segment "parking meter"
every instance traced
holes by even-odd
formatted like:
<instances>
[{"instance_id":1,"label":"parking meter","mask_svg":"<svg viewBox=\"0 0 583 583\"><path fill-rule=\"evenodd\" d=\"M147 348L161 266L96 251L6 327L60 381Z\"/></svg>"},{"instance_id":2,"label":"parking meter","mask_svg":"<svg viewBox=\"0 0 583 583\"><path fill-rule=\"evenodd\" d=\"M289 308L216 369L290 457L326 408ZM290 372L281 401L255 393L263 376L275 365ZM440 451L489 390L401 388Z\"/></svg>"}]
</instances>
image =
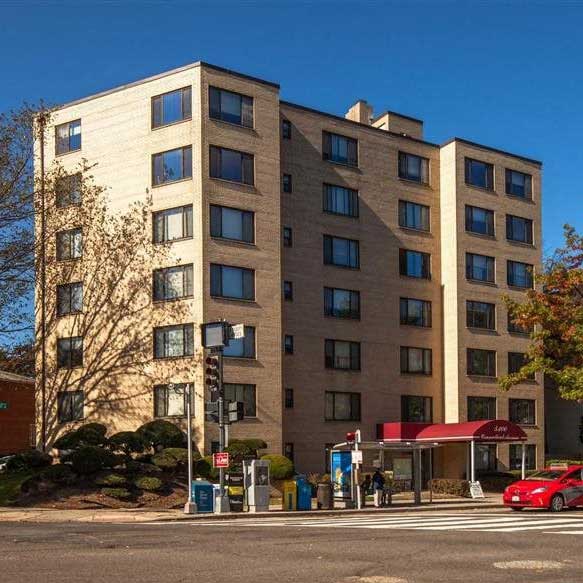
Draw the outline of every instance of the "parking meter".
<instances>
[{"instance_id":1,"label":"parking meter","mask_svg":"<svg viewBox=\"0 0 583 583\"><path fill-rule=\"evenodd\" d=\"M250 512L269 511L270 492L269 473L269 466L270 462L267 460L252 460L244 462L244 474L247 502Z\"/></svg>"}]
</instances>

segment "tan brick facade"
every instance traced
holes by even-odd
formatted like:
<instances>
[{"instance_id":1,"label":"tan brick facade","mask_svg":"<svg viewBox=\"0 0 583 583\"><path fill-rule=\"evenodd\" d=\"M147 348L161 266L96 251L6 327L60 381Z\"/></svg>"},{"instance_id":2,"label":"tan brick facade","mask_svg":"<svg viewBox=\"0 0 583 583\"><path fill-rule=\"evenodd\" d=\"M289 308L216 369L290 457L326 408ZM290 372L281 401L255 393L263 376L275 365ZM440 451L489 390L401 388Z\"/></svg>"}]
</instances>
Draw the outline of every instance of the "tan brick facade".
<instances>
[{"instance_id":1,"label":"tan brick facade","mask_svg":"<svg viewBox=\"0 0 583 583\"><path fill-rule=\"evenodd\" d=\"M527 428L530 443L536 444L538 463L542 463L544 415L541 379L502 395L492 380L477 380L466 375L466 348L496 349L499 374L506 372L507 351L524 352L527 339L507 332L503 293L520 298L520 292L506 286L506 259L540 265L540 164L460 140L440 147L422 140L423 123L390 111L375 118L366 102L356 104L346 120L279 100L278 86L200 63L68 105L56 111L53 124L82 119L82 150L58 157L67 170L84 158L97 165L93 171L96 183L108 187L109 209L113 214L152 196L152 211L193 204L193 237L169 245L168 254L151 268L193 263L193 299L151 305L135 323L146 335L151 327L176 323L194 323L195 357L157 361L144 352L146 377L126 372L116 386L115 396L127 404L112 409L86 394L84 419L105 421L115 430L132 429L153 416L153 384L195 382L196 437L200 448L208 450L219 434L215 426L204 422L204 377L198 325L221 318L256 328L256 359L231 358L225 361L225 382L255 385L257 416L231 427L232 437L263 437L273 452L292 451L300 471L324 471L325 445L342 441L346 431L361 427L364 439L374 439L377 423L401 420L401 396L431 397L433 422L467 420L467 396L496 396L498 418L508 419L508 397L536 398L537 426ZM254 212L255 244L249 244L210 237L210 204ZM255 301L211 297L210 263L255 270ZM210 178L209 149L212 145L254 155L254 185ZM253 98L254 123L251 129L209 117L209 86ZM161 186L152 186L151 155L187 145L192 147L193 178ZM192 119L152 130L151 97L188 86L192 88ZM356 270L323 264L324 235L359 241L360 264ZM360 370L338 370L325 367L325 339L360 342ZM360 291L360 319L325 316L324 287ZM322 211L324 183L358 191L358 217L349 217ZM332 162L323 158L324 131L357 140L358 168ZM326 420L326 392L360 393L360 421ZM492 285L473 284L465 280L465 252L496 256L496 282ZM484 333L466 328L467 299L496 303L496 331ZM495 188L488 192L465 185L463 160L466 156L494 164ZM494 239L465 233L465 204L494 210L496 235ZM431 301L431 327L400 325L400 297ZM505 241L505 215L510 213L534 220L534 245L526 246ZM400 275L400 248L430 254L430 279L420 279ZM527 202L505 195L505 167L533 175L533 202ZM431 370L429 375L401 373L400 347L431 349ZM428 232L399 226L399 200L430 207ZM399 152L429 159L428 184L399 178ZM452 447L449 457L445 449L435 459L451 475L463 473L463 453ZM67 317L59 319L48 344L49 357L54 360L56 338L71 335L75 324ZM87 374L82 368L71 373L55 371L54 378L71 375L59 385L71 391ZM293 301L283 300L282 282L293 283ZM293 246L282 246L282 228L291 228ZM294 354L284 353L283 336L293 335ZM499 446L498 457L503 467L508 464L508 447ZM282 175L291 175L291 193L282 189ZM293 389L293 407L285 407L285 389ZM291 130L291 140L280 135L283 120ZM50 167L54 152L50 140L46 160ZM69 425L56 425L53 436Z\"/></svg>"}]
</instances>

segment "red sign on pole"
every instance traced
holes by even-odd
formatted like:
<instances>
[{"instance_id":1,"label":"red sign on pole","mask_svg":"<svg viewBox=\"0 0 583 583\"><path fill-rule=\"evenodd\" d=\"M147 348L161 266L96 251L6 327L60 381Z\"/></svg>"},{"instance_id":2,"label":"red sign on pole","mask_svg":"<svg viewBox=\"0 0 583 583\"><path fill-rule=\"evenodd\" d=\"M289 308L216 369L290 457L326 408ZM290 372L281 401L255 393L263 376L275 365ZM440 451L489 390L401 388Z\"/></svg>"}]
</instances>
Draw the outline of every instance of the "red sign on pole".
<instances>
[{"instance_id":1,"label":"red sign on pole","mask_svg":"<svg viewBox=\"0 0 583 583\"><path fill-rule=\"evenodd\" d=\"M229 468L229 454L230 453L226 452L213 453L213 468Z\"/></svg>"}]
</instances>

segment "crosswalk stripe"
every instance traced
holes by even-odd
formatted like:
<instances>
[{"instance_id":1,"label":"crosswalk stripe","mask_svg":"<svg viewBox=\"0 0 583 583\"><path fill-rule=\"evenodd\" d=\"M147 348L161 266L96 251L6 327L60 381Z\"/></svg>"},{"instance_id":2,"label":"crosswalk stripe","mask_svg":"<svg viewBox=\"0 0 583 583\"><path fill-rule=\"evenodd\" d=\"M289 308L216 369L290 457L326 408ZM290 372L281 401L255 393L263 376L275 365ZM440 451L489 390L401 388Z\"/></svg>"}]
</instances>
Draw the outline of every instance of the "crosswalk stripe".
<instances>
[{"instance_id":1,"label":"crosswalk stripe","mask_svg":"<svg viewBox=\"0 0 583 583\"><path fill-rule=\"evenodd\" d=\"M555 521L550 520L548 521L541 520L538 525L526 525L518 527L500 528L501 529L495 528L488 532L514 532L530 530L542 530L555 527L566 528L581 528L582 520L576 520L571 522L559 519Z\"/></svg>"},{"instance_id":2,"label":"crosswalk stripe","mask_svg":"<svg viewBox=\"0 0 583 583\"><path fill-rule=\"evenodd\" d=\"M583 530L578 530L580 531L547 531L543 534L559 534L578 535L583 535Z\"/></svg>"},{"instance_id":3,"label":"crosswalk stripe","mask_svg":"<svg viewBox=\"0 0 583 583\"><path fill-rule=\"evenodd\" d=\"M472 530L470 529L482 530L498 528L523 528L523 525L533 525L538 523L540 521L526 521L509 518L501 518L499 519L490 519L477 521L463 524L452 522L446 524L433 526L421 526L416 529L421 530Z\"/></svg>"},{"instance_id":4,"label":"crosswalk stripe","mask_svg":"<svg viewBox=\"0 0 583 583\"><path fill-rule=\"evenodd\" d=\"M291 524L305 526L317 526L321 525L340 526L345 526L360 525L364 526L376 524L392 524L396 525L421 524L428 524L444 522L449 522L453 520L460 521L471 521L473 517L461 517L454 519L448 517L432 518L393 518L389 519L377 518L354 520L340 519L321 520L308 522L288 523Z\"/></svg>"}]
</instances>

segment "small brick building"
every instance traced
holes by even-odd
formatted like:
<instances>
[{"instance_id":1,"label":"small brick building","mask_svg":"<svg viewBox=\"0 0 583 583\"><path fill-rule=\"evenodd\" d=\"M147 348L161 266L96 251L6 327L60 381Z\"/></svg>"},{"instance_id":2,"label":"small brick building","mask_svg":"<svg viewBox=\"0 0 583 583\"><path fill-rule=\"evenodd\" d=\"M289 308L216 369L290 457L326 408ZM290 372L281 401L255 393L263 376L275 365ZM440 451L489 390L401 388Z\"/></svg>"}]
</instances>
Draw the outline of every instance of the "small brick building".
<instances>
[{"instance_id":1,"label":"small brick building","mask_svg":"<svg viewBox=\"0 0 583 583\"><path fill-rule=\"evenodd\" d=\"M0 455L15 453L29 449L34 446L34 433L33 429L35 412L34 379L11 373L0 371Z\"/></svg>"}]
</instances>

